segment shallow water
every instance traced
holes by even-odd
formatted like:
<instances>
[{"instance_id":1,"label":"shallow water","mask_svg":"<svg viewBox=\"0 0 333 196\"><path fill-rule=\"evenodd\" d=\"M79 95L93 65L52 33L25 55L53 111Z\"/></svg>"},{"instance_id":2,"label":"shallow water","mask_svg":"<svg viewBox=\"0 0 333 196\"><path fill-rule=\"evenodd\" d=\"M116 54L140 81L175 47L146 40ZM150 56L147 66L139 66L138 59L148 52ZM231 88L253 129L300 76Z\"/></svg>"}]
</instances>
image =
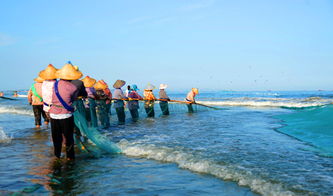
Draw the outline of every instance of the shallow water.
<instances>
[{"instance_id":1,"label":"shallow water","mask_svg":"<svg viewBox=\"0 0 333 196\"><path fill-rule=\"evenodd\" d=\"M78 152L76 164L64 163L60 166L55 166L52 157L52 149L48 129L38 131L28 128L33 126L33 118L29 107L20 99L14 103L7 101L0 103L0 135L3 140L0 144L0 174L0 190L7 193L24 191L33 194L42 193L91 195L100 194L170 195L253 195L257 194L268 195L333 195L333 158L327 153L332 143L319 139L310 141L306 138L325 138L333 136L332 125L328 118L316 118L317 127L314 123L301 123L314 118L309 116L316 114L327 115L332 109L327 103L332 97L332 92L239 92L230 96L233 92L216 92L199 95L198 100L223 108L223 110L213 110L202 108L196 113L187 115L185 106L176 104L170 106L172 115L165 117L159 116L158 103L155 107L157 114L155 119L147 119L141 110L139 123L132 123L127 112L126 126L116 126L116 116L112 116L112 128L100 131L111 140L118 144L124 153L119 155L104 155L100 157L93 157L88 154ZM301 129L312 137L303 137L291 133ZM321 130L320 126L326 127L324 136L315 131L316 127ZM183 93L173 93L173 97L181 97ZM226 102L237 102L234 106L227 106ZM305 107L315 104L320 107L309 108ZM245 105L249 104L249 99L252 103L251 107Z\"/></svg>"}]
</instances>

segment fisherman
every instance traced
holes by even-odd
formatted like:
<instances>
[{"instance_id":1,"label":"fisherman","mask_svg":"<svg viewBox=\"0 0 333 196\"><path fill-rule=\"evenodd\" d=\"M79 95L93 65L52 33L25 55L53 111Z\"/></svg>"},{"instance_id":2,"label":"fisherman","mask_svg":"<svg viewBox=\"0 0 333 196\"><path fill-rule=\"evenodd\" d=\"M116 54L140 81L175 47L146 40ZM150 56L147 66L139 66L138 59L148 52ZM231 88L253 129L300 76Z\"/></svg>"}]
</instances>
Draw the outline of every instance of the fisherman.
<instances>
[{"instance_id":1,"label":"fisherman","mask_svg":"<svg viewBox=\"0 0 333 196\"><path fill-rule=\"evenodd\" d=\"M104 91L108 86L107 85L103 80L99 80L94 86L94 87L96 91L96 97L95 95L96 101L96 108L97 112L100 122L103 127L103 128L107 128L110 126L110 122L108 108L106 102L106 101L108 98Z\"/></svg>"},{"instance_id":2,"label":"fisherman","mask_svg":"<svg viewBox=\"0 0 333 196\"><path fill-rule=\"evenodd\" d=\"M132 86L128 85L126 90L124 94L126 98L127 96L128 98L128 96L131 91L131 87Z\"/></svg>"},{"instance_id":3,"label":"fisherman","mask_svg":"<svg viewBox=\"0 0 333 196\"><path fill-rule=\"evenodd\" d=\"M18 93L19 92L15 91L14 90L13 97L18 97Z\"/></svg>"},{"instance_id":4,"label":"fisherman","mask_svg":"<svg viewBox=\"0 0 333 196\"><path fill-rule=\"evenodd\" d=\"M198 93L198 89L196 88L192 88L190 92L187 95L186 99L188 110L189 113L193 113L194 112L192 104L193 104L197 103L195 101L195 97Z\"/></svg>"},{"instance_id":5,"label":"fisherman","mask_svg":"<svg viewBox=\"0 0 333 196\"><path fill-rule=\"evenodd\" d=\"M48 118L50 119L49 111L51 107L52 102L52 98L54 89L54 85L56 81L56 73L57 69L51 64L49 64L46 68L46 69L39 72L39 77L43 78L44 80L42 84L42 91L43 105L43 109Z\"/></svg>"},{"instance_id":6,"label":"fisherman","mask_svg":"<svg viewBox=\"0 0 333 196\"><path fill-rule=\"evenodd\" d=\"M42 89L42 83L44 80L43 78L39 77L38 77L33 80L37 83L35 83L33 84L28 92L28 100L30 105L32 105L34 115L35 119L35 126L36 128L40 128L41 124L41 116L43 116L45 126L46 124L47 126L49 122L49 118L46 115L43 109Z\"/></svg>"},{"instance_id":7,"label":"fisherman","mask_svg":"<svg viewBox=\"0 0 333 196\"><path fill-rule=\"evenodd\" d=\"M3 98L4 94L1 90L0 95L1 98L2 96Z\"/></svg>"},{"instance_id":8,"label":"fisherman","mask_svg":"<svg viewBox=\"0 0 333 196\"><path fill-rule=\"evenodd\" d=\"M159 102L161 110L163 115L169 115L168 101L170 101L170 99L167 95L165 90L167 87L167 85L165 84L160 84L159 90L160 88L159 95L160 102Z\"/></svg>"},{"instance_id":9,"label":"fisherman","mask_svg":"<svg viewBox=\"0 0 333 196\"><path fill-rule=\"evenodd\" d=\"M124 107L125 107L124 103L124 99L128 99L127 98L123 93L122 89L121 89L126 83L125 81L121 80L117 80L114 84L113 86L115 89L113 94L115 102L114 101L114 106L116 110L118 119L118 124L121 125L125 124L125 114Z\"/></svg>"},{"instance_id":10,"label":"fisherman","mask_svg":"<svg viewBox=\"0 0 333 196\"><path fill-rule=\"evenodd\" d=\"M96 108L96 104L95 100L96 96L96 91L94 87L93 88L94 84L95 86L96 80L88 76L87 76L81 81L84 83L85 89L87 93L87 97L85 100L85 105L86 115L85 115L88 122L91 122L92 126L96 127L97 125Z\"/></svg>"},{"instance_id":11,"label":"fisherman","mask_svg":"<svg viewBox=\"0 0 333 196\"><path fill-rule=\"evenodd\" d=\"M132 118L132 119L135 123L138 119L139 117L138 108L139 110L139 101L137 101L142 99L142 98L138 93L137 91L139 90L137 86L138 85L134 85L136 84L132 85L130 93L128 95L128 108L131 114Z\"/></svg>"},{"instance_id":12,"label":"fisherman","mask_svg":"<svg viewBox=\"0 0 333 196\"><path fill-rule=\"evenodd\" d=\"M111 111L112 99L112 94L107 84L103 79L102 81L107 87L107 88L103 90L105 95L107 96L106 102L107 110L108 114L111 115Z\"/></svg>"},{"instance_id":13,"label":"fisherman","mask_svg":"<svg viewBox=\"0 0 333 196\"><path fill-rule=\"evenodd\" d=\"M154 109L154 103L156 99L153 93L153 89L155 89L155 86L150 84L149 84L145 90L144 88L144 98L145 102L144 106L147 114L147 117L153 117L155 116Z\"/></svg>"},{"instance_id":14,"label":"fisherman","mask_svg":"<svg viewBox=\"0 0 333 196\"><path fill-rule=\"evenodd\" d=\"M60 69L56 72L56 76L61 80L55 82L54 87L52 98L52 104L50 109L51 125L52 138L54 146L54 153L57 158L60 158L63 138L64 135L66 146L66 154L67 160L75 160L73 130L74 132L74 119L73 115L74 109L72 105L75 100L77 99L78 91L77 87L70 82L73 80L77 80L82 77L82 73L78 70L71 64L67 63Z\"/></svg>"}]
</instances>

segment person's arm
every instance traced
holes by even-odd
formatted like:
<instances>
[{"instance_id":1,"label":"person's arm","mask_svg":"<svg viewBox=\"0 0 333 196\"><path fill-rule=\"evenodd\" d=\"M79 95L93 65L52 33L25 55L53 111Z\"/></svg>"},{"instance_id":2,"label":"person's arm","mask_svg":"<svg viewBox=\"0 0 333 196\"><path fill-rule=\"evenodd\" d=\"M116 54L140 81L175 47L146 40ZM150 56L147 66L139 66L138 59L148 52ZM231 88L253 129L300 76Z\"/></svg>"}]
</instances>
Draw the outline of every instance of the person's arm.
<instances>
[{"instance_id":1,"label":"person's arm","mask_svg":"<svg viewBox=\"0 0 333 196\"><path fill-rule=\"evenodd\" d=\"M80 91L80 96L87 97L88 95L88 94L85 89L84 85L82 85L80 90L81 92Z\"/></svg>"},{"instance_id":2,"label":"person's arm","mask_svg":"<svg viewBox=\"0 0 333 196\"><path fill-rule=\"evenodd\" d=\"M195 95L192 91L192 103L196 103L195 99Z\"/></svg>"},{"instance_id":3,"label":"person's arm","mask_svg":"<svg viewBox=\"0 0 333 196\"><path fill-rule=\"evenodd\" d=\"M143 99L136 91L136 94L138 98L138 99L142 100Z\"/></svg>"},{"instance_id":4,"label":"person's arm","mask_svg":"<svg viewBox=\"0 0 333 196\"><path fill-rule=\"evenodd\" d=\"M170 100L169 96L165 93L167 100L170 101Z\"/></svg>"},{"instance_id":5,"label":"person's arm","mask_svg":"<svg viewBox=\"0 0 333 196\"><path fill-rule=\"evenodd\" d=\"M122 99L127 99L127 98L124 94L122 90L118 90L120 91L120 95Z\"/></svg>"},{"instance_id":6,"label":"person's arm","mask_svg":"<svg viewBox=\"0 0 333 196\"><path fill-rule=\"evenodd\" d=\"M29 104L31 105L32 103L32 92L31 87L28 92L28 96L27 96Z\"/></svg>"}]
</instances>

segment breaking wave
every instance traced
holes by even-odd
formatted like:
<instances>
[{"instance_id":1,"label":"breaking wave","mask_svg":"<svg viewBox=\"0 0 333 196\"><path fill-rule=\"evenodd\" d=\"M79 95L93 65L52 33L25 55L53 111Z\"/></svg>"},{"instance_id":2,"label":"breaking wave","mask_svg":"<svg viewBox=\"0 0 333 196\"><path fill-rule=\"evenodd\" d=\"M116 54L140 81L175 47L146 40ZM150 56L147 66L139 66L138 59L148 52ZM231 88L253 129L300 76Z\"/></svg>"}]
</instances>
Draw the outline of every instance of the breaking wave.
<instances>
[{"instance_id":1,"label":"breaking wave","mask_svg":"<svg viewBox=\"0 0 333 196\"><path fill-rule=\"evenodd\" d=\"M239 106L260 107L277 107L298 108L309 107L320 106L330 104L333 102L333 99L323 99L318 97L314 97L298 99L294 98L295 99L279 98L253 98L244 97L240 98L235 98L227 99L219 101L209 101L211 100L205 101L198 101L198 103L209 105L220 106Z\"/></svg>"},{"instance_id":2,"label":"breaking wave","mask_svg":"<svg viewBox=\"0 0 333 196\"><path fill-rule=\"evenodd\" d=\"M281 183L275 181L275 182L261 178L260 176L257 176L244 168L240 166L234 165L230 165L223 163L210 160L206 160L199 156L184 152L182 149L175 149L167 147L162 147L151 144L139 144L135 142L131 143L123 138L118 144L124 154L128 156L141 157L165 162L176 163L179 167L183 169L187 169L191 171L211 175L224 180L235 181L241 186L246 186L250 187L252 191L259 193L263 195L285 196L292 195L298 195L293 192L289 190L286 186Z\"/></svg>"},{"instance_id":3,"label":"breaking wave","mask_svg":"<svg viewBox=\"0 0 333 196\"><path fill-rule=\"evenodd\" d=\"M33 116L33 114L32 109L30 109L18 106L12 106L14 105L9 106L5 106L1 105L0 108L0 114L3 113L8 113L15 114L26 115Z\"/></svg>"}]
</instances>

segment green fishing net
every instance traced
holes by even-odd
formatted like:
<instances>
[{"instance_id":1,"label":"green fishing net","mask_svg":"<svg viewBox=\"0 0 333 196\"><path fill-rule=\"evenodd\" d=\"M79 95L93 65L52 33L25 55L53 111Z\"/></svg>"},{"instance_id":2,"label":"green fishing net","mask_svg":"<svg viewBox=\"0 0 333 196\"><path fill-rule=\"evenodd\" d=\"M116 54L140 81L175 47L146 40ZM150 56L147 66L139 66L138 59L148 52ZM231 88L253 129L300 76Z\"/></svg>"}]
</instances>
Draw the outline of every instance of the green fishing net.
<instances>
[{"instance_id":1,"label":"green fishing net","mask_svg":"<svg viewBox=\"0 0 333 196\"><path fill-rule=\"evenodd\" d=\"M78 147L81 147L81 151L83 149L87 151L92 151L96 154L96 148L100 149L106 152L113 153L120 153L121 151L119 147L113 142L108 138L99 132L98 128L95 126L91 126L95 124L95 122L92 123L93 120L90 122L87 121L86 114L86 109L84 104L82 100L78 100L74 102L75 109L76 109L74 113L74 121L76 126L77 126L81 133L80 134L84 137L88 139L88 141L83 141L86 139L83 139L79 136L75 136L77 143L79 143ZM91 119L97 119L93 116L90 116Z\"/></svg>"}]
</instances>

